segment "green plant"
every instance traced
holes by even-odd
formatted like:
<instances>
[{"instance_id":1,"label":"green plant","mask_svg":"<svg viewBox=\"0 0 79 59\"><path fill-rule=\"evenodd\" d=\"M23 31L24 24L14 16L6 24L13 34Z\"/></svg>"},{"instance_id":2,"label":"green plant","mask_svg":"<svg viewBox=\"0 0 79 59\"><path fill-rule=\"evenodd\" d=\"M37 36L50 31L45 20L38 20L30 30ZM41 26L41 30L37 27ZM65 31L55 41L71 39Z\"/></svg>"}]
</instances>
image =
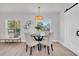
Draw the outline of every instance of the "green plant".
<instances>
[{"instance_id":1,"label":"green plant","mask_svg":"<svg viewBox=\"0 0 79 59\"><path fill-rule=\"evenodd\" d=\"M15 27L15 21L8 21L8 28L10 29L14 29Z\"/></svg>"},{"instance_id":2,"label":"green plant","mask_svg":"<svg viewBox=\"0 0 79 59\"><path fill-rule=\"evenodd\" d=\"M38 22L36 27L35 28L39 31L44 31L45 28L44 27L42 22Z\"/></svg>"},{"instance_id":3,"label":"green plant","mask_svg":"<svg viewBox=\"0 0 79 59\"><path fill-rule=\"evenodd\" d=\"M20 32L20 29L18 28L17 27L16 32Z\"/></svg>"}]
</instances>

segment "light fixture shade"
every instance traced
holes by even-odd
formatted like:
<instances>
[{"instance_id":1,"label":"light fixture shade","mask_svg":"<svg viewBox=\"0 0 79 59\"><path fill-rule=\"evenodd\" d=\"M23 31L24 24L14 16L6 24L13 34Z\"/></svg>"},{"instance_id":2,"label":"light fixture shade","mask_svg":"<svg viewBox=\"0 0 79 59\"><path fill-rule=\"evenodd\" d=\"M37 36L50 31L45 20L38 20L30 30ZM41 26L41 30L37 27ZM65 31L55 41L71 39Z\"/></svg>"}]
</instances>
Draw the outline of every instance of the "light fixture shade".
<instances>
[{"instance_id":1,"label":"light fixture shade","mask_svg":"<svg viewBox=\"0 0 79 59\"><path fill-rule=\"evenodd\" d=\"M43 20L43 16L35 16L35 20Z\"/></svg>"}]
</instances>

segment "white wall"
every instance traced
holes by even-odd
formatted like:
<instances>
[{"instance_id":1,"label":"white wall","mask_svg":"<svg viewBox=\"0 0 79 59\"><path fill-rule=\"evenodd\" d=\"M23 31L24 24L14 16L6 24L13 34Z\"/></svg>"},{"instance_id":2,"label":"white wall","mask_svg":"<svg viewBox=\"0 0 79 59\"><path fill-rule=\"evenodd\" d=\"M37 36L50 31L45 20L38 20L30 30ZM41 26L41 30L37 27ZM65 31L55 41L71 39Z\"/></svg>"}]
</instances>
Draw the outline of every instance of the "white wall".
<instances>
[{"instance_id":1,"label":"white wall","mask_svg":"<svg viewBox=\"0 0 79 59\"><path fill-rule=\"evenodd\" d=\"M64 12L61 12L60 15L60 29L59 27L60 31L59 33L60 33L59 37L60 35L60 42L64 42Z\"/></svg>"},{"instance_id":2,"label":"white wall","mask_svg":"<svg viewBox=\"0 0 79 59\"><path fill-rule=\"evenodd\" d=\"M61 30L60 28L61 41L64 45L70 49L78 55L79 55L79 36L76 36L76 31L79 30L79 5L77 5L65 13L61 13L60 24ZM63 15L64 15L64 16L63 17Z\"/></svg>"},{"instance_id":3,"label":"white wall","mask_svg":"<svg viewBox=\"0 0 79 59\"><path fill-rule=\"evenodd\" d=\"M30 20L36 20L34 18L36 17L34 16L38 14L25 13L11 13L7 12L5 13L0 13L0 38L3 37L7 37L7 34L6 23L5 24L6 20L11 19L16 19L16 18L20 20L21 20L21 35L23 41L24 39L24 29L23 28L25 21L29 19ZM59 40L59 13L47 13L45 14L41 14L47 19L49 19L52 25L51 29L52 27L52 31L54 31L54 40Z\"/></svg>"}]
</instances>

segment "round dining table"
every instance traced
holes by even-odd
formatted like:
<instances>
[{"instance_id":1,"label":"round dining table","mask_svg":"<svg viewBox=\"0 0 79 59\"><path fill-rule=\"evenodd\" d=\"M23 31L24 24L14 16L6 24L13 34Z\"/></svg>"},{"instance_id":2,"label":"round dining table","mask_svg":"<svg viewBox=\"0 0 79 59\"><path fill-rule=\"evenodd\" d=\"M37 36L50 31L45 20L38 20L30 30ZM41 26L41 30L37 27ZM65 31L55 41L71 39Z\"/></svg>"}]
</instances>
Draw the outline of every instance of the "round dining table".
<instances>
[{"instance_id":1,"label":"round dining table","mask_svg":"<svg viewBox=\"0 0 79 59\"><path fill-rule=\"evenodd\" d=\"M43 38L47 36L44 34L39 34L41 35L35 34L31 34L31 38L32 36L35 40L39 42L38 45L38 50L40 51L41 50L41 46L42 44L40 42L45 39Z\"/></svg>"}]
</instances>

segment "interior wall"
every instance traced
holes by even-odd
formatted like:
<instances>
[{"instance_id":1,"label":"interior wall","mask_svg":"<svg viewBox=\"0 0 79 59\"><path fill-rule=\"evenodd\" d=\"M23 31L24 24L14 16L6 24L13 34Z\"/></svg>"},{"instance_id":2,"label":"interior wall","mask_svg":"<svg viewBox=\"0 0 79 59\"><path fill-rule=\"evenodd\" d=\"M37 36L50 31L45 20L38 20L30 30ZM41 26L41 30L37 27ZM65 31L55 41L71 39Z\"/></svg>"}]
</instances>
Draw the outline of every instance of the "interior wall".
<instances>
[{"instance_id":1,"label":"interior wall","mask_svg":"<svg viewBox=\"0 0 79 59\"><path fill-rule=\"evenodd\" d=\"M62 17L60 21L60 26L61 26L60 35L61 35L61 42L63 42L63 44L77 54L77 55L79 55L79 36L76 36L76 31L78 31L79 30L79 4L74 7L68 11L64 13L61 13L61 16ZM64 15L64 16L63 16ZM64 17L64 18L63 18Z\"/></svg>"},{"instance_id":2,"label":"interior wall","mask_svg":"<svg viewBox=\"0 0 79 59\"><path fill-rule=\"evenodd\" d=\"M7 12L3 12L5 13L0 13L0 38L7 37L8 37L7 30L6 26L7 28L6 21L9 19L19 19L21 22L21 39L24 40L24 31L25 33L23 26L24 28L25 21L28 20L33 20L31 21L35 20L35 16L38 14L32 13L21 13ZM54 33L54 40L59 40L59 13L45 13L40 15L43 15L45 19L49 19L49 20L51 23L51 31L55 32Z\"/></svg>"},{"instance_id":3,"label":"interior wall","mask_svg":"<svg viewBox=\"0 0 79 59\"><path fill-rule=\"evenodd\" d=\"M60 33L59 31L60 35L59 34L60 37L60 42L64 42L64 12L61 12L60 15Z\"/></svg>"}]
</instances>

